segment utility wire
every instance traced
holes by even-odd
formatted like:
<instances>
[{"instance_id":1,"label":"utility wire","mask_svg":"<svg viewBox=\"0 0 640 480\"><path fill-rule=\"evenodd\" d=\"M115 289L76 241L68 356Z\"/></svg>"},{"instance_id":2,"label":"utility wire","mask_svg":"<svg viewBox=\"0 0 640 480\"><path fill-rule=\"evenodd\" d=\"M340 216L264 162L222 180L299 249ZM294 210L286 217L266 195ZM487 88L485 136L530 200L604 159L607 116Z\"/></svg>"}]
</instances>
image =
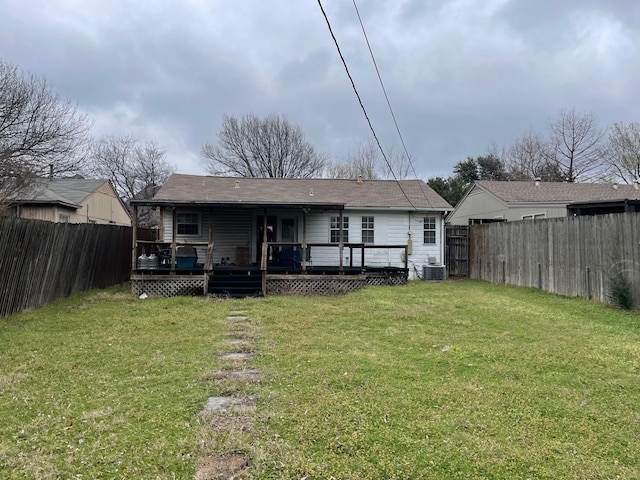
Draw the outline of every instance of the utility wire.
<instances>
[{"instance_id":1,"label":"utility wire","mask_svg":"<svg viewBox=\"0 0 640 480\"><path fill-rule=\"evenodd\" d=\"M416 179L418 178L417 174L402 135L392 107L383 81L371 46L369 41L368 36L357 5L356 0L352 0L369 52L383 92L394 124L402 145L403 149L412 171ZM422 186L422 182L419 181L418 184L423 195L429 206L432 206Z\"/></svg>"},{"instance_id":2,"label":"utility wire","mask_svg":"<svg viewBox=\"0 0 640 480\"><path fill-rule=\"evenodd\" d=\"M396 183L411 206L416 210L419 210L413 203L398 180L379 140L364 106L364 105L349 70L345 59L342 53L337 40L332 29L330 22L321 2L321 0L318 0L318 4L325 19L326 23L335 45L353 89L366 119L369 127L388 167Z\"/></svg>"}]
</instances>

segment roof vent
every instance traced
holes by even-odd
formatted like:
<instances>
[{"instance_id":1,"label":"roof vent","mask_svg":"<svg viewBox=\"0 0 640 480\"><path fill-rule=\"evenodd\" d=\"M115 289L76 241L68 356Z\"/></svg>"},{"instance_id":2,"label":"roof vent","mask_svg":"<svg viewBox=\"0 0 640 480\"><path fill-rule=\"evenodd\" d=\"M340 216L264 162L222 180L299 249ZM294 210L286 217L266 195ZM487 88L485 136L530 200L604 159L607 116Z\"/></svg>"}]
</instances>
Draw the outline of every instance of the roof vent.
<instances>
[{"instance_id":1,"label":"roof vent","mask_svg":"<svg viewBox=\"0 0 640 480\"><path fill-rule=\"evenodd\" d=\"M238 189L240 188L239 182L240 181L236 180L235 185L236 186L233 188Z\"/></svg>"},{"instance_id":2,"label":"roof vent","mask_svg":"<svg viewBox=\"0 0 640 480\"><path fill-rule=\"evenodd\" d=\"M637 180L633 183L634 189L638 190L640 187L640 181L638 180Z\"/></svg>"},{"instance_id":3,"label":"roof vent","mask_svg":"<svg viewBox=\"0 0 640 480\"><path fill-rule=\"evenodd\" d=\"M309 196L314 196L314 194L313 189L310 189Z\"/></svg>"},{"instance_id":4,"label":"roof vent","mask_svg":"<svg viewBox=\"0 0 640 480\"><path fill-rule=\"evenodd\" d=\"M613 186L612 186L614 190L617 190L618 189L618 185L617 184L613 184Z\"/></svg>"},{"instance_id":5,"label":"roof vent","mask_svg":"<svg viewBox=\"0 0 640 480\"><path fill-rule=\"evenodd\" d=\"M363 177L362 175L358 175L357 182L358 184L362 184L363 182Z\"/></svg>"},{"instance_id":6,"label":"roof vent","mask_svg":"<svg viewBox=\"0 0 640 480\"><path fill-rule=\"evenodd\" d=\"M535 186L539 186L541 182L541 178L540 177L536 177L538 178L535 178Z\"/></svg>"}]
</instances>

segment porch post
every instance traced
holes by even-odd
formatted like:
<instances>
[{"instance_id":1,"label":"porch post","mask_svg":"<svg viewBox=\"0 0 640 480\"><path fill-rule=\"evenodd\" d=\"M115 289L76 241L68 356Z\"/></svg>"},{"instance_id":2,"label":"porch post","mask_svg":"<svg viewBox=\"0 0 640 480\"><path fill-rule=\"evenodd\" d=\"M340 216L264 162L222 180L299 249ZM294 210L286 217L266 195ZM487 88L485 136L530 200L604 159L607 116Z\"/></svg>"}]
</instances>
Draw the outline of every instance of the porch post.
<instances>
[{"instance_id":1,"label":"porch post","mask_svg":"<svg viewBox=\"0 0 640 480\"><path fill-rule=\"evenodd\" d=\"M176 258L176 244L177 222L177 208L173 206L172 211L172 230L171 253L171 273L175 274Z\"/></svg>"},{"instance_id":2,"label":"porch post","mask_svg":"<svg viewBox=\"0 0 640 480\"><path fill-rule=\"evenodd\" d=\"M268 224L267 219L267 210L265 207L263 214L263 231L262 248L261 259L262 281L262 294L266 297L266 286L267 264L268 260L267 227Z\"/></svg>"},{"instance_id":3,"label":"porch post","mask_svg":"<svg viewBox=\"0 0 640 480\"><path fill-rule=\"evenodd\" d=\"M306 235L306 211L307 210L303 209L303 216L302 221L303 219L302 230L302 263L301 261L302 269L302 273L306 275L306 254L307 250Z\"/></svg>"},{"instance_id":4,"label":"porch post","mask_svg":"<svg viewBox=\"0 0 640 480\"><path fill-rule=\"evenodd\" d=\"M205 265L205 271L209 271L213 270L213 250L214 246L213 237L213 212L211 208L208 211L208 238L207 255Z\"/></svg>"},{"instance_id":5,"label":"porch post","mask_svg":"<svg viewBox=\"0 0 640 480\"><path fill-rule=\"evenodd\" d=\"M132 271L136 269L137 255L137 228L138 218L137 220L138 214L137 207L135 204L133 207L133 215L132 246Z\"/></svg>"},{"instance_id":6,"label":"porch post","mask_svg":"<svg viewBox=\"0 0 640 480\"><path fill-rule=\"evenodd\" d=\"M343 211L342 208L339 212L339 273L342 274L344 273L343 256L344 245L343 242Z\"/></svg>"}]
</instances>

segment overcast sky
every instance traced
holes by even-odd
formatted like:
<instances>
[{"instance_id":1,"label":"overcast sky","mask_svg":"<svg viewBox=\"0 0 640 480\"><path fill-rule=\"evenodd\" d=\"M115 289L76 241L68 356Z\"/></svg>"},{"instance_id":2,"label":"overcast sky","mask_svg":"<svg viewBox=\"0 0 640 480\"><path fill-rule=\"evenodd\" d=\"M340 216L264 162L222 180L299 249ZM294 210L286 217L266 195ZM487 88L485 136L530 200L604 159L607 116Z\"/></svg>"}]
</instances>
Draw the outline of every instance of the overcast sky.
<instances>
[{"instance_id":1,"label":"overcast sky","mask_svg":"<svg viewBox=\"0 0 640 480\"><path fill-rule=\"evenodd\" d=\"M205 174L206 161L200 153L203 142L215 142L224 114L240 117L251 112L261 117L276 112L301 127L313 147L339 162L372 137L316 0L0 0L0 60L47 79L55 92L74 101L93 123L93 136L131 134L144 141L153 140L168 150L168 160L182 173ZM486 153L490 144L506 145L530 129L543 132L563 107L594 114L602 128L616 122L640 121L640 2L634 0L356 0L403 138L420 178L450 175L456 162ZM352 0L326 0L322 2L369 116L385 150L403 150L367 48Z\"/></svg>"}]
</instances>

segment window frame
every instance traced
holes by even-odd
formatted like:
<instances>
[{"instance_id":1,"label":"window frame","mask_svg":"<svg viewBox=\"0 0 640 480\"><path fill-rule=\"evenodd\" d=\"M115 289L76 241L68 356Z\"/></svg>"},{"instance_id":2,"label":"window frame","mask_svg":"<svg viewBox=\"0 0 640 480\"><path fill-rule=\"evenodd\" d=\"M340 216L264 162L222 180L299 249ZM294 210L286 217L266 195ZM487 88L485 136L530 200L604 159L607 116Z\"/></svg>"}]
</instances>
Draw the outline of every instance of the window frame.
<instances>
[{"instance_id":1,"label":"window frame","mask_svg":"<svg viewBox=\"0 0 640 480\"><path fill-rule=\"evenodd\" d=\"M340 229L339 225L340 217L338 216L330 216L329 241L331 243L340 243ZM349 216L342 216L342 237L343 243L348 243L349 239Z\"/></svg>"},{"instance_id":2,"label":"window frame","mask_svg":"<svg viewBox=\"0 0 640 480\"><path fill-rule=\"evenodd\" d=\"M522 215L522 220L530 220L532 221L546 219L546 213L534 213L536 214L532 214Z\"/></svg>"},{"instance_id":3,"label":"window frame","mask_svg":"<svg viewBox=\"0 0 640 480\"><path fill-rule=\"evenodd\" d=\"M197 212L188 211L186 212L176 212L176 234L185 237L199 237L201 230L201 215ZM194 224L196 227L196 233L181 232L181 226L193 226ZM195 216L195 222L180 221L180 215L185 216Z\"/></svg>"},{"instance_id":4,"label":"window frame","mask_svg":"<svg viewBox=\"0 0 640 480\"><path fill-rule=\"evenodd\" d=\"M437 218L434 216L424 216L423 219L423 245L437 245ZM428 241L427 234L429 237L429 239L433 238L433 241Z\"/></svg>"},{"instance_id":5,"label":"window frame","mask_svg":"<svg viewBox=\"0 0 640 480\"><path fill-rule=\"evenodd\" d=\"M374 216L370 215L362 215L361 218L361 239L362 243L369 244L375 244L375 223Z\"/></svg>"}]
</instances>

